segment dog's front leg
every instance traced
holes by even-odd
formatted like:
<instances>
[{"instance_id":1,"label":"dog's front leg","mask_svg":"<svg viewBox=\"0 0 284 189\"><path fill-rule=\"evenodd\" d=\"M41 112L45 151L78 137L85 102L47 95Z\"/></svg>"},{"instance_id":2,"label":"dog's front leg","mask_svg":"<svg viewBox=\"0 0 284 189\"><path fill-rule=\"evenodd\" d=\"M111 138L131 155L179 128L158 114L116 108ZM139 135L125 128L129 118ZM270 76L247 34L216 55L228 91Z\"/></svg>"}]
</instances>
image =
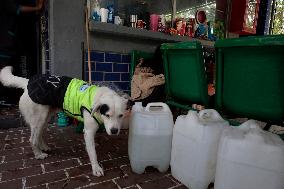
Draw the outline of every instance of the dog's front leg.
<instances>
[{"instance_id":1,"label":"dog's front leg","mask_svg":"<svg viewBox=\"0 0 284 189\"><path fill-rule=\"evenodd\" d=\"M96 153L94 140L95 134L98 129L99 126L91 115L90 113L85 110L83 111L84 121L84 137L86 145L86 149L89 156L92 168L93 174L93 175L98 176L103 176L104 174L103 170L99 165L97 159L97 155Z\"/></svg>"}]
</instances>

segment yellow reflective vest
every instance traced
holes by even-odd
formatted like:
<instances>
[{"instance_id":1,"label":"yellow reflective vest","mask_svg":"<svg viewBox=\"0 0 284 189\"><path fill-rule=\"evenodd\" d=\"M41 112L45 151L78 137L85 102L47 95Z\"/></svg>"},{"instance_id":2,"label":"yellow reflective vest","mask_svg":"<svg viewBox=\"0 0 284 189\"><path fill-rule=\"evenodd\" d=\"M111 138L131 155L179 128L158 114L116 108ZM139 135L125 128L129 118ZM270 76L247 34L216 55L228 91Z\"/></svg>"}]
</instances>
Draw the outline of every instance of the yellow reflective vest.
<instances>
[{"instance_id":1,"label":"yellow reflective vest","mask_svg":"<svg viewBox=\"0 0 284 189\"><path fill-rule=\"evenodd\" d=\"M68 115L82 122L83 122L83 109L85 109L89 112L91 113L92 111L92 107L94 103L94 97L96 94L98 86L94 85L90 85L84 81L82 80L76 79L72 79L68 86L64 97L63 108L64 112ZM102 120L99 119L97 115L92 115L99 125L102 125Z\"/></svg>"}]
</instances>

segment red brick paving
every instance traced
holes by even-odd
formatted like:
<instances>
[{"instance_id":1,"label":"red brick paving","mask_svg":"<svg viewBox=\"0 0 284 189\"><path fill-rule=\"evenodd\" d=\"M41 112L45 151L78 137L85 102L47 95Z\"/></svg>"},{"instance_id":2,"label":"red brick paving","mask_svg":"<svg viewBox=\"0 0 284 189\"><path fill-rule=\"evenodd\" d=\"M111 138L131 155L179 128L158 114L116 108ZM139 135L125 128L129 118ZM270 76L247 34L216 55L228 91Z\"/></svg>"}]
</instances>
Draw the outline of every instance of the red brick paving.
<instances>
[{"instance_id":1,"label":"red brick paving","mask_svg":"<svg viewBox=\"0 0 284 189\"><path fill-rule=\"evenodd\" d=\"M161 177L163 178L158 178L160 179L153 180L139 184L139 186L143 189L151 188L160 189L169 188L173 187L177 185L177 183L176 183L172 180L167 177Z\"/></svg>"},{"instance_id":2,"label":"red brick paving","mask_svg":"<svg viewBox=\"0 0 284 189\"><path fill-rule=\"evenodd\" d=\"M90 185L91 183L89 178L85 175L81 175L76 177L66 179L61 181L48 184L48 188L51 189L56 189L60 188L69 189L77 188L81 186Z\"/></svg>"},{"instance_id":3,"label":"red brick paving","mask_svg":"<svg viewBox=\"0 0 284 189\"><path fill-rule=\"evenodd\" d=\"M89 186L85 188L89 189L116 189L119 187L112 181L109 181L105 182L97 184L92 184Z\"/></svg>"},{"instance_id":4,"label":"red brick paving","mask_svg":"<svg viewBox=\"0 0 284 189\"><path fill-rule=\"evenodd\" d=\"M23 179L18 179L14 180L5 182L0 182L0 188L12 189L16 188L14 189L18 188L22 188L23 185L21 184L23 183L22 180Z\"/></svg>"},{"instance_id":5,"label":"red brick paving","mask_svg":"<svg viewBox=\"0 0 284 189\"><path fill-rule=\"evenodd\" d=\"M64 170L60 170L62 171L57 171L41 174L36 175L29 177L26 178L26 186L29 187L33 186L42 185L44 184L53 182L65 179L67 179L67 175L66 175Z\"/></svg>"},{"instance_id":6,"label":"red brick paving","mask_svg":"<svg viewBox=\"0 0 284 189\"><path fill-rule=\"evenodd\" d=\"M50 172L50 171L63 169L71 167L75 167L80 165L80 163L78 159L69 159L71 160L67 160L55 162L47 164L44 165L44 168L45 172Z\"/></svg>"},{"instance_id":7,"label":"red brick paving","mask_svg":"<svg viewBox=\"0 0 284 189\"><path fill-rule=\"evenodd\" d=\"M23 168L23 161L21 160L17 160L19 161L9 162L2 163L1 162L0 167L1 172L7 171L11 171L21 168Z\"/></svg>"},{"instance_id":8,"label":"red brick paving","mask_svg":"<svg viewBox=\"0 0 284 189\"><path fill-rule=\"evenodd\" d=\"M97 134L95 140L97 144L96 148L98 156L99 163L103 166L104 170L105 176L101 177L96 177L92 175L91 166L87 153L85 149L83 135L75 133L75 128L71 126L60 128L51 124L44 134L44 138L50 147L49 157L43 160L36 160L33 155L32 150L28 142L30 129L26 127L12 128L8 130L0 130L0 188L14 189L21 188L47 188L51 189L62 188L84 188L107 189L138 189L145 188L147 189L186 188L170 175L170 171L162 174L153 168L147 168L144 174L139 175L132 172L129 161L127 148L128 144L128 130L123 130L119 136L111 137L104 133Z\"/></svg>"},{"instance_id":9,"label":"red brick paving","mask_svg":"<svg viewBox=\"0 0 284 189\"><path fill-rule=\"evenodd\" d=\"M8 171L3 171L2 174L2 181L13 179L26 177L27 176L37 175L42 173L42 169L40 165L36 165L38 166L28 167L30 168L24 168L16 169Z\"/></svg>"}]
</instances>

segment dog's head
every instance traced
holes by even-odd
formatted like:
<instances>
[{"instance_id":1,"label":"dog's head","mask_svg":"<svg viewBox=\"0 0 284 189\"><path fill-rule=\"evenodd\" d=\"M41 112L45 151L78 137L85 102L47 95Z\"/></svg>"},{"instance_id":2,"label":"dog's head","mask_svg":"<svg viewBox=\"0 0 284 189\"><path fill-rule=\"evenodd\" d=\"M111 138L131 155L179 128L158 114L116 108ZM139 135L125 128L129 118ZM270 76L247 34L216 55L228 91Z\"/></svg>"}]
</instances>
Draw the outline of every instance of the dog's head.
<instances>
[{"instance_id":1,"label":"dog's head","mask_svg":"<svg viewBox=\"0 0 284 189\"><path fill-rule=\"evenodd\" d=\"M106 87L99 87L98 90L94 100L93 110L92 111L92 115L95 113L100 117L103 122L105 126L106 132L110 135L118 135L120 131L123 120L127 112L128 100L125 96L121 96L112 90Z\"/></svg>"}]
</instances>

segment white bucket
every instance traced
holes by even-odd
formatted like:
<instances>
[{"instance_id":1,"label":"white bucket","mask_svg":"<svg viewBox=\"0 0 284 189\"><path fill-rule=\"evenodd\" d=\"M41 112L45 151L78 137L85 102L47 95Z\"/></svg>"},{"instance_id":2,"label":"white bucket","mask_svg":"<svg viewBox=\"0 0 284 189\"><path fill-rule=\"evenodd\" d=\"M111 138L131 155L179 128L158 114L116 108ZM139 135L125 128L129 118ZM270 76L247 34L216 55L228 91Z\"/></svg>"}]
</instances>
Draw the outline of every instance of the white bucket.
<instances>
[{"instance_id":1,"label":"white bucket","mask_svg":"<svg viewBox=\"0 0 284 189\"><path fill-rule=\"evenodd\" d=\"M215 185L215 189L284 189L284 143L279 136L262 130L253 120L250 120L238 127L232 127L225 130L220 141L219 148L216 172Z\"/></svg>"},{"instance_id":2,"label":"white bucket","mask_svg":"<svg viewBox=\"0 0 284 189\"><path fill-rule=\"evenodd\" d=\"M162 103L150 103L144 108L142 107L142 103L136 103L132 109L132 113L130 119L129 133L128 146L128 152L131 165L133 171L139 174L143 173L147 166L152 166L158 168L159 172L164 172L168 170L170 162L171 151L172 133L174 123L172 114L169 108L166 104Z\"/></svg>"},{"instance_id":3,"label":"white bucket","mask_svg":"<svg viewBox=\"0 0 284 189\"><path fill-rule=\"evenodd\" d=\"M209 184L214 181L214 177L215 173L219 140L224 129L229 126L229 123L222 118L217 111L210 109L199 111L199 115L196 111L189 111L186 116L179 116L176 121L173 133L173 137L171 159L171 169L173 177L175 178L188 187L192 189L206 189Z\"/></svg>"}]
</instances>

